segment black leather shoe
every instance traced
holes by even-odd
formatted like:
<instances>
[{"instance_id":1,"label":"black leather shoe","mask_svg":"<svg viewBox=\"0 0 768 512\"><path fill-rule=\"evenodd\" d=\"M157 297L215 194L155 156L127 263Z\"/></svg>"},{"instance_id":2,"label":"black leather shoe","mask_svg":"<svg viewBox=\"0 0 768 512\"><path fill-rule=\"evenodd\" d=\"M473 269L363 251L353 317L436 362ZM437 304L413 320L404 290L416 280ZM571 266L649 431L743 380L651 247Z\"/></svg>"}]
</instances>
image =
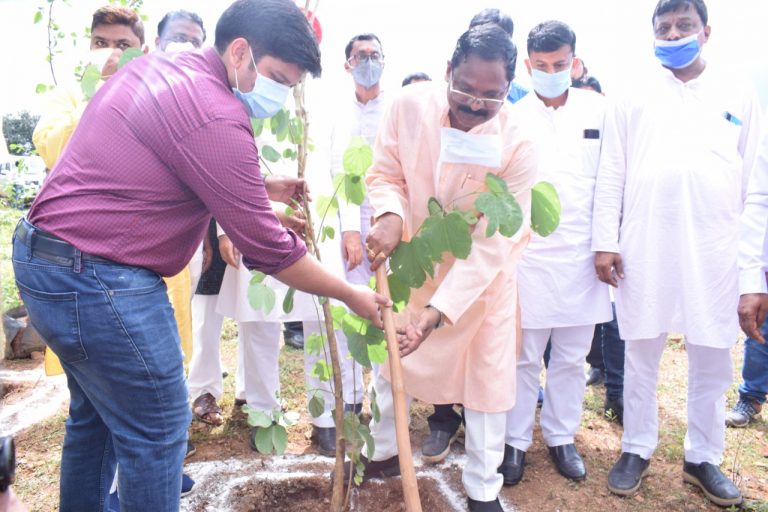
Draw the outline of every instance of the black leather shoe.
<instances>
[{"instance_id":1,"label":"black leather shoe","mask_svg":"<svg viewBox=\"0 0 768 512\"><path fill-rule=\"evenodd\" d=\"M504 512L504 510L500 503L498 498L492 501L478 501L468 497L468 508L469 512Z\"/></svg>"},{"instance_id":2,"label":"black leather shoe","mask_svg":"<svg viewBox=\"0 0 768 512\"><path fill-rule=\"evenodd\" d=\"M451 444L456 440L458 433L458 428L454 433L438 430L430 431L429 435L422 445L422 457L424 462L434 464L442 462L446 458L450 451Z\"/></svg>"},{"instance_id":3,"label":"black leather shoe","mask_svg":"<svg viewBox=\"0 0 768 512\"><path fill-rule=\"evenodd\" d=\"M362 454L360 459L364 467L363 477L361 483L374 478L386 478L400 475L399 459L397 455L381 461L370 461ZM344 481L348 483L350 472L353 470L351 461L344 462ZM331 472L331 480L333 481L335 473Z\"/></svg>"},{"instance_id":4,"label":"black leather shoe","mask_svg":"<svg viewBox=\"0 0 768 512\"><path fill-rule=\"evenodd\" d=\"M643 477L648 474L650 460L641 458L639 455L627 452L623 452L618 460L611 469L608 476L608 489L613 493L622 496L628 496L632 494L640 487Z\"/></svg>"},{"instance_id":5,"label":"black leather shoe","mask_svg":"<svg viewBox=\"0 0 768 512\"><path fill-rule=\"evenodd\" d=\"M344 413L354 412L354 414L359 416L362 412L363 403L349 404L345 403L344 406Z\"/></svg>"},{"instance_id":6,"label":"black leather shoe","mask_svg":"<svg viewBox=\"0 0 768 512\"><path fill-rule=\"evenodd\" d=\"M621 425L623 425L623 417L624 405L623 398L621 397L615 400L612 400L606 397L604 404L604 417L611 421L617 421Z\"/></svg>"},{"instance_id":7,"label":"black leather shoe","mask_svg":"<svg viewBox=\"0 0 768 512\"><path fill-rule=\"evenodd\" d=\"M586 477L586 471L583 460L577 451L574 444L571 443L553 447L549 447L549 451L552 458L559 473L567 478L574 480L584 480Z\"/></svg>"},{"instance_id":8,"label":"black leather shoe","mask_svg":"<svg viewBox=\"0 0 768 512\"><path fill-rule=\"evenodd\" d=\"M284 340L285 344L293 348L300 350L304 350L304 338L303 333L299 332L288 331L284 331Z\"/></svg>"},{"instance_id":9,"label":"black leather shoe","mask_svg":"<svg viewBox=\"0 0 768 512\"><path fill-rule=\"evenodd\" d=\"M505 444L504 457L502 464L497 471L503 475L504 485L515 485L520 482L523 476L525 459L526 452Z\"/></svg>"},{"instance_id":10,"label":"black leather shoe","mask_svg":"<svg viewBox=\"0 0 768 512\"><path fill-rule=\"evenodd\" d=\"M589 386L598 385L604 381L604 372L599 368L590 367L587 373L586 378L587 376L586 385Z\"/></svg>"},{"instance_id":11,"label":"black leather shoe","mask_svg":"<svg viewBox=\"0 0 768 512\"><path fill-rule=\"evenodd\" d=\"M710 500L721 507L728 507L740 504L743 498L739 490L730 479L723 474L718 466L710 463L704 463L696 464L685 461L683 468L683 480L688 483L699 487Z\"/></svg>"},{"instance_id":12,"label":"black leather shoe","mask_svg":"<svg viewBox=\"0 0 768 512\"><path fill-rule=\"evenodd\" d=\"M336 453L336 431L335 427L320 427L314 426L313 425L311 439L318 444L318 451L321 455L329 457L335 457Z\"/></svg>"}]
</instances>

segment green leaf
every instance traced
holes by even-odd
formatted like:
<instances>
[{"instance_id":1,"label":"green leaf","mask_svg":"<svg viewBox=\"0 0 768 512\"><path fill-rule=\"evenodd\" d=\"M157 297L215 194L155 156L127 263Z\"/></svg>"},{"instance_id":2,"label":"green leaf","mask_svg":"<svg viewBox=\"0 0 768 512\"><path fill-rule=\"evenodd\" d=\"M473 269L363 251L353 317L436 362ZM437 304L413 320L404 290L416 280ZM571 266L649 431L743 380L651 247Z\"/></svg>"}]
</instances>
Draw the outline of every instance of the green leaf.
<instances>
[{"instance_id":1,"label":"green leaf","mask_svg":"<svg viewBox=\"0 0 768 512\"><path fill-rule=\"evenodd\" d=\"M361 461L357 461L355 464L355 474L353 480L356 486L361 486L362 482L365 471L365 464Z\"/></svg>"},{"instance_id":2,"label":"green leaf","mask_svg":"<svg viewBox=\"0 0 768 512\"><path fill-rule=\"evenodd\" d=\"M262 283L266 278L266 274L263 273L259 271L258 271L253 270L251 274L250 284L255 284Z\"/></svg>"},{"instance_id":3,"label":"green leaf","mask_svg":"<svg viewBox=\"0 0 768 512\"><path fill-rule=\"evenodd\" d=\"M456 211L444 216L440 214L428 217L420 227L421 237L428 246L432 261L442 261L442 253L451 252L456 258L466 259L470 252L472 242L469 228L463 216Z\"/></svg>"},{"instance_id":4,"label":"green leaf","mask_svg":"<svg viewBox=\"0 0 768 512\"><path fill-rule=\"evenodd\" d=\"M318 216L321 220L328 217L331 217L337 213L339 206L337 198L334 196L331 197L327 196L319 196L316 202L316 211Z\"/></svg>"},{"instance_id":5,"label":"green leaf","mask_svg":"<svg viewBox=\"0 0 768 512\"><path fill-rule=\"evenodd\" d=\"M323 231L323 237L326 238L330 239L334 239L335 235L335 229L331 226L324 226Z\"/></svg>"},{"instance_id":6,"label":"green leaf","mask_svg":"<svg viewBox=\"0 0 768 512\"><path fill-rule=\"evenodd\" d=\"M297 145L301 143L303 139L304 128L302 122L297 118L295 117L290 120L289 127L289 139L291 143Z\"/></svg>"},{"instance_id":7,"label":"green leaf","mask_svg":"<svg viewBox=\"0 0 768 512\"><path fill-rule=\"evenodd\" d=\"M35 91L37 94L41 94L46 92L48 90L48 86L47 85L42 83L38 83L36 86Z\"/></svg>"},{"instance_id":8,"label":"green leaf","mask_svg":"<svg viewBox=\"0 0 768 512\"><path fill-rule=\"evenodd\" d=\"M248 288L248 297L249 303L254 310L261 310L268 314L271 312L274 307L276 300L275 292L268 286L260 282L254 282L254 278L252 278Z\"/></svg>"},{"instance_id":9,"label":"green leaf","mask_svg":"<svg viewBox=\"0 0 768 512\"><path fill-rule=\"evenodd\" d=\"M310 400L308 406L309 411L312 416L316 418L320 416L324 413L325 409L325 402L323 396L317 391Z\"/></svg>"},{"instance_id":10,"label":"green leaf","mask_svg":"<svg viewBox=\"0 0 768 512\"><path fill-rule=\"evenodd\" d=\"M256 427L269 427L273 422L272 418L265 412L253 409L248 410L248 417L247 421L249 426Z\"/></svg>"},{"instance_id":11,"label":"green leaf","mask_svg":"<svg viewBox=\"0 0 768 512\"><path fill-rule=\"evenodd\" d=\"M295 214L295 211L292 207L288 206L287 205L284 211L284 212L286 216L291 216Z\"/></svg>"},{"instance_id":12,"label":"green leaf","mask_svg":"<svg viewBox=\"0 0 768 512\"><path fill-rule=\"evenodd\" d=\"M282 306L284 313L289 313L293 310L294 306L294 299L296 288L290 287L283 301Z\"/></svg>"},{"instance_id":13,"label":"green leaf","mask_svg":"<svg viewBox=\"0 0 768 512\"><path fill-rule=\"evenodd\" d=\"M394 274L387 275L391 300L393 301L393 309L397 312L403 311L407 304L410 297L410 288L399 280Z\"/></svg>"},{"instance_id":14,"label":"green leaf","mask_svg":"<svg viewBox=\"0 0 768 512\"><path fill-rule=\"evenodd\" d=\"M290 148L287 148L283 151L282 156L283 158L290 159L295 158L296 153L295 152L295 151Z\"/></svg>"},{"instance_id":15,"label":"green leaf","mask_svg":"<svg viewBox=\"0 0 768 512\"><path fill-rule=\"evenodd\" d=\"M373 152L371 148L363 138L359 136L354 136L351 141L343 156L343 168L348 175L359 176L363 176L373 163Z\"/></svg>"},{"instance_id":16,"label":"green leaf","mask_svg":"<svg viewBox=\"0 0 768 512\"><path fill-rule=\"evenodd\" d=\"M281 425L274 425L270 428L272 431L272 443L275 449L275 453L279 455L283 454L287 448L288 443L288 439L287 432L286 428Z\"/></svg>"},{"instance_id":17,"label":"green leaf","mask_svg":"<svg viewBox=\"0 0 768 512\"><path fill-rule=\"evenodd\" d=\"M551 234L559 226L561 211L561 204L556 189L552 184L543 181L535 184L532 189L531 220L531 226L534 231L541 236L545 237Z\"/></svg>"},{"instance_id":18,"label":"green leaf","mask_svg":"<svg viewBox=\"0 0 768 512\"><path fill-rule=\"evenodd\" d=\"M386 362L388 355L387 342L384 340L377 344L368 344L368 357L371 363L382 364Z\"/></svg>"},{"instance_id":19,"label":"green leaf","mask_svg":"<svg viewBox=\"0 0 768 512\"><path fill-rule=\"evenodd\" d=\"M334 330L341 329L343 324L344 318L349 314L347 310L343 306L331 305L330 308L332 316L333 322L333 326Z\"/></svg>"},{"instance_id":20,"label":"green leaf","mask_svg":"<svg viewBox=\"0 0 768 512\"><path fill-rule=\"evenodd\" d=\"M120 69L134 59L143 56L144 54L141 49L137 48L128 48L124 50L118 62L117 68Z\"/></svg>"},{"instance_id":21,"label":"green leaf","mask_svg":"<svg viewBox=\"0 0 768 512\"><path fill-rule=\"evenodd\" d=\"M262 146L261 151L262 157L266 160L270 162L276 162L280 160L281 156L279 152L271 146L266 144Z\"/></svg>"},{"instance_id":22,"label":"green leaf","mask_svg":"<svg viewBox=\"0 0 768 512\"><path fill-rule=\"evenodd\" d=\"M318 360L313 367L311 371L311 375L321 381L326 382L330 380L332 373L331 368L325 360Z\"/></svg>"},{"instance_id":23,"label":"green leaf","mask_svg":"<svg viewBox=\"0 0 768 512\"><path fill-rule=\"evenodd\" d=\"M439 201L435 197L430 197L428 201L428 211L430 216L441 215L444 213L443 207Z\"/></svg>"},{"instance_id":24,"label":"green leaf","mask_svg":"<svg viewBox=\"0 0 768 512\"><path fill-rule=\"evenodd\" d=\"M498 195L487 192L482 192L475 201L475 208L485 215L488 223L485 236L490 237L498 230L503 236L510 237L514 235L521 227L523 219L523 215L522 210L514 197L508 193Z\"/></svg>"},{"instance_id":25,"label":"green leaf","mask_svg":"<svg viewBox=\"0 0 768 512\"><path fill-rule=\"evenodd\" d=\"M376 392L373 386L371 386L369 396L370 394L370 401L371 413L373 421L377 423L381 421L381 415L379 407L377 403L377 397Z\"/></svg>"},{"instance_id":26,"label":"green leaf","mask_svg":"<svg viewBox=\"0 0 768 512\"><path fill-rule=\"evenodd\" d=\"M487 173L485 177L485 183L491 193L495 195L500 195L508 193L508 187L506 182L502 179L496 175L492 173Z\"/></svg>"},{"instance_id":27,"label":"green leaf","mask_svg":"<svg viewBox=\"0 0 768 512\"><path fill-rule=\"evenodd\" d=\"M271 132L275 135L278 142L282 142L288 134L289 124L289 112L283 107L280 111L271 118Z\"/></svg>"},{"instance_id":28,"label":"green leaf","mask_svg":"<svg viewBox=\"0 0 768 512\"><path fill-rule=\"evenodd\" d=\"M409 242L401 241L393 253L390 259L390 269L402 283L412 288L420 288L424 283L426 279L426 274L433 276L434 269L432 261L430 257L428 245L420 237L416 237Z\"/></svg>"},{"instance_id":29,"label":"green leaf","mask_svg":"<svg viewBox=\"0 0 768 512\"><path fill-rule=\"evenodd\" d=\"M323 352L324 338L318 334L312 334L305 339L304 349L305 353L319 356Z\"/></svg>"},{"instance_id":30,"label":"green leaf","mask_svg":"<svg viewBox=\"0 0 768 512\"><path fill-rule=\"evenodd\" d=\"M97 85L101 79L102 72L97 66L90 64L85 69L81 81L81 86L85 99L88 100L94 96Z\"/></svg>"},{"instance_id":31,"label":"green leaf","mask_svg":"<svg viewBox=\"0 0 768 512\"><path fill-rule=\"evenodd\" d=\"M251 118L251 124L253 132L255 137L259 137L264 129L265 120L261 118Z\"/></svg>"},{"instance_id":32,"label":"green leaf","mask_svg":"<svg viewBox=\"0 0 768 512\"><path fill-rule=\"evenodd\" d=\"M381 362L381 345L384 344L384 353L386 353L385 335L383 331L372 326L369 321L353 314L346 314L342 322L342 329L347 338L348 349L351 356L355 361L367 368L371 368L371 347L374 347L372 351L375 358Z\"/></svg>"},{"instance_id":33,"label":"green leaf","mask_svg":"<svg viewBox=\"0 0 768 512\"><path fill-rule=\"evenodd\" d=\"M347 176L345 179L344 188L347 201L356 205L361 205L365 199L366 191L364 182L360 176Z\"/></svg>"},{"instance_id":34,"label":"green leaf","mask_svg":"<svg viewBox=\"0 0 768 512\"><path fill-rule=\"evenodd\" d=\"M369 426L361 424L358 428L358 433L362 438L365 444L366 450L366 457L370 460L372 459L375 451L375 443L373 437L371 436Z\"/></svg>"},{"instance_id":35,"label":"green leaf","mask_svg":"<svg viewBox=\"0 0 768 512\"><path fill-rule=\"evenodd\" d=\"M38 10L35 14L33 19L33 23L36 24L43 20L43 14L41 10Z\"/></svg>"}]
</instances>

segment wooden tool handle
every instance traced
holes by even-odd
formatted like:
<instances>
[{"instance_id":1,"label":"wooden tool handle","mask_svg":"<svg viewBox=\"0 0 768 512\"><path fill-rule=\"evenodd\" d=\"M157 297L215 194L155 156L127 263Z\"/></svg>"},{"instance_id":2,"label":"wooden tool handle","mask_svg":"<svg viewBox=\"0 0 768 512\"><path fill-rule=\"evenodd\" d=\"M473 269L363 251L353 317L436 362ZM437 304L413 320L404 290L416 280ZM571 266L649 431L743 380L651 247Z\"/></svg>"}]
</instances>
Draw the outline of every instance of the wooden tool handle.
<instances>
[{"instance_id":1,"label":"wooden tool handle","mask_svg":"<svg viewBox=\"0 0 768 512\"><path fill-rule=\"evenodd\" d=\"M382 313L388 350L392 392L393 397L398 455L405 502L407 512L418 512L422 511L413 461L408 427L409 413L406 403L405 389L403 383L401 362L393 311L391 307L382 307ZM386 271L383 264L376 271L377 290L383 296L390 298Z\"/></svg>"}]
</instances>

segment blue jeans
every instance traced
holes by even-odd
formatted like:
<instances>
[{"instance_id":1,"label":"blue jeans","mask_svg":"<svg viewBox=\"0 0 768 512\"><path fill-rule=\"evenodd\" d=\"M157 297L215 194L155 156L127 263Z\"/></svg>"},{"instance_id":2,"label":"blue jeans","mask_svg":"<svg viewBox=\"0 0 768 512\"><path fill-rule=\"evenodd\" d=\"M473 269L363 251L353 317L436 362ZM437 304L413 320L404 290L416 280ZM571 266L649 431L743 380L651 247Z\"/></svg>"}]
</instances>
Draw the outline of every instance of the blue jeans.
<instances>
[{"instance_id":1,"label":"blue jeans","mask_svg":"<svg viewBox=\"0 0 768 512\"><path fill-rule=\"evenodd\" d=\"M14 236L13 264L17 284L31 322L60 360L66 374L71 399L62 454L60 485L60 512L97 512L106 510L108 493L118 462L121 511L179 511L182 468L191 413L187 405L187 395L178 332L163 280L158 274L146 269L77 257L67 263L34 251L34 237L29 244Z\"/></svg>"},{"instance_id":2,"label":"blue jeans","mask_svg":"<svg viewBox=\"0 0 768 512\"><path fill-rule=\"evenodd\" d=\"M620 338L618 328L616 316L615 304L612 304L613 314L613 320L596 326L596 336L600 335L602 346L602 351L604 366L606 397L610 400L614 401L623 397L624 381L624 364L625 342Z\"/></svg>"},{"instance_id":3,"label":"blue jeans","mask_svg":"<svg viewBox=\"0 0 768 512\"><path fill-rule=\"evenodd\" d=\"M747 338L745 345L742 373L743 382L739 387L739 393L740 399L756 401L761 404L765 403L768 392L768 345L763 345L751 338ZM768 319L762 324L761 331L764 337L768 336Z\"/></svg>"}]
</instances>

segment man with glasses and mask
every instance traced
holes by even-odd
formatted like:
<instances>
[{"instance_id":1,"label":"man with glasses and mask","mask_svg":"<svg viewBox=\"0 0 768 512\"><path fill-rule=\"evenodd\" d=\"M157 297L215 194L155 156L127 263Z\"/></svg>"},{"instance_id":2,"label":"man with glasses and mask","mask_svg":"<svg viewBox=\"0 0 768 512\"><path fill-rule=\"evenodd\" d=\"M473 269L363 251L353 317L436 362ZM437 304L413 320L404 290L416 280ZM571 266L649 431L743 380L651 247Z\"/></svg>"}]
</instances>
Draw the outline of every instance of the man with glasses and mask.
<instances>
[{"instance_id":1,"label":"man with glasses and mask","mask_svg":"<svg viewBox=\"0 0 768 512\"><path fill-rule=\"evenodd\" d=\"M405 390L409 395L428 403L465 405L467 462L462 475L470 511L503 511L498 496L504 480L497 470L503 460L506 413L515 403L515 339L498 333L515 333L519 327L516 276L518 259L529 238L528 222L532 187L536 175L537 158L533 143L524 137L505 98L514 75L517 51L507 33L493 22L471 28L460 37L446 72L447 87L434 82L405 87L390 109L375 144L374 161L366 179L376 222L367 238L368 256L374 269L383 263L402 240L417 231L428 215L428 198L434 197L447 207L472 211L476 192L486 190L485 175L491 172L505 181L523 209L525 221L519 232L509 239L498 234L486 238L487 219L480 215L472 231L472 251L465 261L445 256L436 273L421 288L412 290L408 306L399 319L404 326L400 339ZM381 418L371 426L376 449L371 461L365 460L365 479L399 474L389 373L383 368L374 382Z\"/></svg>"},{"instance_id":2,"label":"man with glasses and mask","mask_svg":"<svg viewBox=\"0 0 768 512\"><path fill-rule=\"evenodd\" d=\"M659 366L669 331L685 335L688 364L687 431L684 443L683 480L699 487L712 502L725 507L741 503L741 491L720 471L725 441L725 393L733 380L730 350L738 338L739 326L736 310L739 299L737 261L739 222L748 180L759 141L761 116L758 99L750 84L722 71L702 58L702 49L711 35L706 6L702 0L660 0L652 16L656 56L662 65L643 77L648 80L608 111L595 195L592 245L599 279L614 286L619 330L626 343L622 454L608 475L608 489L619 495L630 495L639 488L658 442L658 418L656 391Z\"/></svg>"},{"instance_id":3,"label":"man with glasses and mask","mask_svg":"<svg viewBox=\"0 0 768 512\"><path fill-rule=\"evenodd\" d=\"M166 53L175 53L180 51L200 49L206 38L206 34L202 19L195 13L184 10L175 10L167 13L158 24L155 42L157 49Z\"/></svg>"},{"instance_id":4,"label":"man with glasses and mask","mask_svg":"<svg viewBox=\"0 0 768 512\"><path fill-rule=\"evenodd\" d=\"M384 56L380 40L374 33L364 33L353 36L346 45L344 68L354 81L354 96L336 112L331 130L330 145L331 166L328 180L343 172L343 156L354 137L362 137L368 145L373 146L386 105L380 82L384 66ZM339 223L341 234L341 255L347 282L359 285L367 285L373 274L364 253L363 239L368 235L372 213L367 197L360 206L346 201L339 201ZM332 414L333 401L328 398L331 394L329 384L311 376L307 371L307 388L327 390L325 403L326 409L322 415L313 419L312 440L317 443L319 452L327 456L335 456L335 429ZM360 414L364 395L364 385L361 365L353 363L351 358L343 356L341 361L344 393L345 411ZM340 353L345 355L348 351L346 337L339 329L336 333ZM313 364L315 357L309 357L308 368ZM374 375L378 369L374 365Z\"/></svg>"},{"instance_id":5,"label":"man with glasses and mask","mask_svg":"<svg viewBox=\"0 0 768 512\"><path fill-rule=\"evenodd\" d=\"M15 277L32 324L61 359L72 395L61 462L61 510L101 510L118 462L121 511L177 511L190 417L178 333L162 277L176 274L190 261L213 215L243 254L245 264L309 293L336 298L381 327L378 306L389 302L365 287L352 286L328 272L309 254L297 234L280 226L269 200L291 204L305 193L304 182L292 178L262 178L250 117L269 117L281 108L291 88L307 73L321 74L319 48L305 15L289 0L237 0L223 13L216 26L215 48L166 56L152 55L130 62L96 93L30 210L15 229L13 255Z\"/></svg>"},{"instance_id":6,"label":"man with glasses and mask","mask_svg":"<svg viewBox=\"0 0 768 512\"><path fill-rule=\"evenodd\" d=\"M526 452L532 443L542 358L547 344L551 338L551 350L547 374L547 382L540 420L544 440L557 469L566 479L579 480L586 478L586 468L573 442L579 427L586 381L583 369L597 323L608 321L612 316L608 287L595 277L591 247L591 214L605 110L604 97L570 87L576 42L575 34L568 25L558 21L547 21L532 28L527 41L528 58L525 63L532 80L534 93L523 98L513 109L539 146L540 158L537 179L554 184L563 207L560 223L555 232L546 237L533 234L518 267L519 290L522 313L522 349L517 362L517 401L507 415L505 460L500 470L509 486L522 480Z\"/></svg>"}]
</instances>

